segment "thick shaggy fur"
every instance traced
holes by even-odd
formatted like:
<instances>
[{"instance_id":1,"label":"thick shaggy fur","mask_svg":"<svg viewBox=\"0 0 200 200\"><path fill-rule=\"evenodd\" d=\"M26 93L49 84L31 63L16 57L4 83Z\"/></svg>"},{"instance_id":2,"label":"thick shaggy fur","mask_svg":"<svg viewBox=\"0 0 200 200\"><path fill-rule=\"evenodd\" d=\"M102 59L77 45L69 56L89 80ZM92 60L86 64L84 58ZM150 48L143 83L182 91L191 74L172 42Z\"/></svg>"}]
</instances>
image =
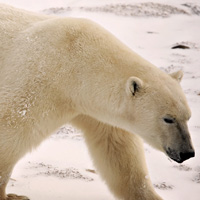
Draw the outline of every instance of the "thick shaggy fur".
<instances>
[{"instance_id":1,"label":"thick shaggy fur","mask_svg":"<svg viewBox=\"0 0 200 200\"><path fill-rule=\"evenodd\" d=\"M155 192L149 179L145 178L148 174L145 163L142 143L138 135L156 148L167 153L176 160L180 161L179 152L193 151L186 123L190 116L190 111L179 83L183 73L179 72L170 75L166 74L133 52L108 32L96 24L86 19L62 18L39 15L16 9L5 5L0 5L0 103L0 200L26 200L26 197L14 195L6 195L5 191L11 172L17 161L29 151L36 147L46 138L58 128L66 123L71 123L82 130L95 164L100 174L116 197L123 200L162 200ZM173 119L178 126L167 124L162 119L167 116ZM173 154L167 151L173 149Z\"/></svg>"}]
</instances>

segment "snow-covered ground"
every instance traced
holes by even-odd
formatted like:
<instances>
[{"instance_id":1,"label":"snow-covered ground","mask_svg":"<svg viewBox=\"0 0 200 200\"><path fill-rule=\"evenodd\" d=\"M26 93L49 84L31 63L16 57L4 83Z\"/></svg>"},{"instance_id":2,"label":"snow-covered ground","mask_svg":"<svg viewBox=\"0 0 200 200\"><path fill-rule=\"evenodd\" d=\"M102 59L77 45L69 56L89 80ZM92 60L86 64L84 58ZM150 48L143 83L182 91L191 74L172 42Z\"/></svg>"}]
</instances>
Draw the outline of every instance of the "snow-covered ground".
<instances>
[{"instance_id":1,"label":"snow-covered ground","mask_svg":"<svg viewBox=\"0 0 200 200\"><path fill-rule=\"evenodd\" d=\"M187 161L180 165L170 160L163 154L146 145L145 146L146 157L150 175L156 190L165 200L200 200L200 0L170 0L166 1L162 0L100 0L58 0L54 1L50 0L0 0L1 2L13 5L17 7L42 13L64 16L89 18L97 22L110 31L136 52L166 72L172 72L179 69L183 70L185 75L181 84L187 96L193 114L189 124L190 131L196 152L196 157ZM96 172L92 164L82 137L80 132L74 129L70 126L66 126L61 129L46 141L36 150L29 154L20 161L15 168L8 186L8 192L26 195L32 200L114 200L114 198ZM180 44L190 47L187 49L172 49L176 44Z\"/></svg>"}]
</instances>

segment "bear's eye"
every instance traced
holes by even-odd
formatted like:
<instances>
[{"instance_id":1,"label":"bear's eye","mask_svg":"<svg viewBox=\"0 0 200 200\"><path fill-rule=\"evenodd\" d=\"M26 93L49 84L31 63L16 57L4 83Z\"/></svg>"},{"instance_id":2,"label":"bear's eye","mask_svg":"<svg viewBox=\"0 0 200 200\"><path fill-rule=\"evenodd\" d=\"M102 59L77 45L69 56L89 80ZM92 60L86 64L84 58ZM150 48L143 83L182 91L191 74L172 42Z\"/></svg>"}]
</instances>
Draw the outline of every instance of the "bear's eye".
<instances>
[{"instance_id":1,"label":"bear's eye","mask_svg":"<svg viewBox=\"0 0 200 200\"><path fill-rule=\"evenodd\" d=\"M166 122L165 123L171 124L175 122L175 120L171 118L164 118L162 119Z\"/></svg>"}]
</instances>

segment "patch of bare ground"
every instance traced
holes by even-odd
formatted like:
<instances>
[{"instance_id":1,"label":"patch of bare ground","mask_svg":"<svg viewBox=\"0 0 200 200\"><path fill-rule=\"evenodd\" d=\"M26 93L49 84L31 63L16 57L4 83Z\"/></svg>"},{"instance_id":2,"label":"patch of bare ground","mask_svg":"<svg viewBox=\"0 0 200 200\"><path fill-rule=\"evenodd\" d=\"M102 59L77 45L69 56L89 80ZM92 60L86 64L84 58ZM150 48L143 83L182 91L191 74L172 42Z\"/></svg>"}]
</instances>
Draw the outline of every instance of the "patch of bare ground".
<instances>
[{"instance_id":1,"label":"patch of bare ground","mask_svg":"<svg viewBox=\"0 0 200 200\"><path fill-rule=\"evenodd\" d=\"M188 8L189 8L189 9L191 13L196 15L200 15L200 6L197 5L192 3L186 3L181 5L184 6Z\"/></svg>"},{"instance_id":2,"label":"patch of bare ground","mask_svg":"<svg viewBox=\"0 0 200 200\"><path fill-rule=\"evenodd\" d=\"M194 182L199 184L200 182L200 171L199 174L198 172L192 180Z\"/></svg>"},{"instance_id":3,"label":"patch of bare ground","mask_svg":"<svg viewBox=\"0 0 200 200\"><path fill-rule=\"evenodd\" d=\"M36 175L39 175L52 176L64 179L77 179L87 181L93 181L94 179L88 176L84 175L77 169L72 167L63 169L60 169L51 165L42 163L33 163L29 162L30 166L28 167L32 169L37 169L37 171Z\"/></svg>"},{"instance_id":4,"label":"patch of bare ground","mask_svg":"<svg viewBox=\"0 0 200 200\"><path fill-rule=\"evenodd\" d=\"M165 183L167 182L162 182L160 183L154 184L154 187L161 190L171 190L175 187L172 185Z\"/></svg>"},{"instance_id":5,"label":"patch of bare ground","mask_svg":"<svg viewBox=\"0 0 200 200\"><path fill-rule=\"evenodd\" d=\"M145 3L133 4L112 4L99 7L81 7L82 10L92 12L100 12L111 13L122 16L126 16L145 17L145 16L152 17L168 17L171 15L178 14L182 14L189 15L189 14L186 10L169 5L157 3L149 2Z\"/></svg>"},{"instance_id":6,"label":"patch of bare ground","mask_svg":"<svg viewBox=\"0 0 200 200\"><path fill-rule=\"evenodd\" d=\"M196 183L200 184L200 166L199 166L195 168L196 174L193 178L192 181Z\"/></svg>"},{"instance_id":7,"label":"patch of bare ground","mask_svg":"<svg viewBox=\"0 0 200 200\"><path fill-rule=\"evenodd\" d=\"M61 139L65 138L68 138L76 140L81 140L83 139L82 134L79 130L75 129L74 127L70 125L66 125L66 126L61 127L55 134L50 137L54 138L58 138L56 139L61 138Z\"/></svg>"},{"instance_id":8,"label":"patch of bare ground","mask_svg":"<svg viewBox=\"0 0 200 200\"><path fill-rule=\"evenodd\" d=\"M91 7L84 6L80 7L54 7L43 10L42 12L46 14L60 14L70 12L74 10L79 10L89 12L97 12L110 13L121 16L138 17L162 17L164 18L169 17L172 15L200 15L200 6L193 4L187 3L183 4L178 7L177 7L170 5L158 3L148 2L144 3L130 4L109 4L101 6Z\"/></svg>"},{"instance_id":9,"label":"patch of bare ground","mask_svg":"<svg viewBox=\"0 0 200 200\"><path fill-rule=\"evenodd\" d=\"M173 167L181 171L191 171L192 169L192 168L187 166L183 164L179 164L181 165L177 165Z\"/></svg>"},{"instance_id":10,"label":"patch of bare ground","mask_svg":"<svg viewBox=\"0 0 200 200\"><path fill-rule=\"evenodd\" d=\"M70 7L64 7L66 8L62 7L51 7L53 8L44 9L42 12L48 15L51 14L60 14L72 11L72 8Z\"/></svg>"},{"instance_id":11,"label":"patch of bare ground","mask_svg":"<svg viewBox=\"0 0 200 200\"><path fill-rule=\"evenodd\" d=\"M183 70L183 67L181 66L176 66L172 64L172 65L165 67L160 67L160 69L167 73L171 73L179 70Z\"/></svg>"}]
</instances>

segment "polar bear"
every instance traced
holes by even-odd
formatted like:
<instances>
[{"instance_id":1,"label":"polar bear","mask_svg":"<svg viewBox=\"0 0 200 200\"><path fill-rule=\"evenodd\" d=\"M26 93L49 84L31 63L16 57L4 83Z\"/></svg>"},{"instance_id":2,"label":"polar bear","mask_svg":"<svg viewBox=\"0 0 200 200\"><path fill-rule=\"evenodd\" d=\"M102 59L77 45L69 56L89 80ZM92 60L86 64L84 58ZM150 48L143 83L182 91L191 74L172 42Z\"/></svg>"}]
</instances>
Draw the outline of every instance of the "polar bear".
<instances>
[{"instance_id":1,"label":"polar bear","mask_svg":"<svg viewBox=\"0 0 200 200\"><path fill-rule=\"evenodd\" d=\"M0 97L0 200L27 200L27 197L10 194L6 195L5 189L13 168L19 159L29 151L36 147L46 138L63 124L70 123L82 130L95 165L100 174L116 198L124 200L161 200L154 190L151 181L146 178L148 174L146 166L141 138L154 147L168 155L173 160L180 163L194 156L194 150L187 126L187 122L191 115L187 102L179 83L183 75L181 71L168 75L142 58L131 50L103 28L91 21L86 19L50 17L31 13L1 4L0 9Z\"/></svg>"}]
</instances>

